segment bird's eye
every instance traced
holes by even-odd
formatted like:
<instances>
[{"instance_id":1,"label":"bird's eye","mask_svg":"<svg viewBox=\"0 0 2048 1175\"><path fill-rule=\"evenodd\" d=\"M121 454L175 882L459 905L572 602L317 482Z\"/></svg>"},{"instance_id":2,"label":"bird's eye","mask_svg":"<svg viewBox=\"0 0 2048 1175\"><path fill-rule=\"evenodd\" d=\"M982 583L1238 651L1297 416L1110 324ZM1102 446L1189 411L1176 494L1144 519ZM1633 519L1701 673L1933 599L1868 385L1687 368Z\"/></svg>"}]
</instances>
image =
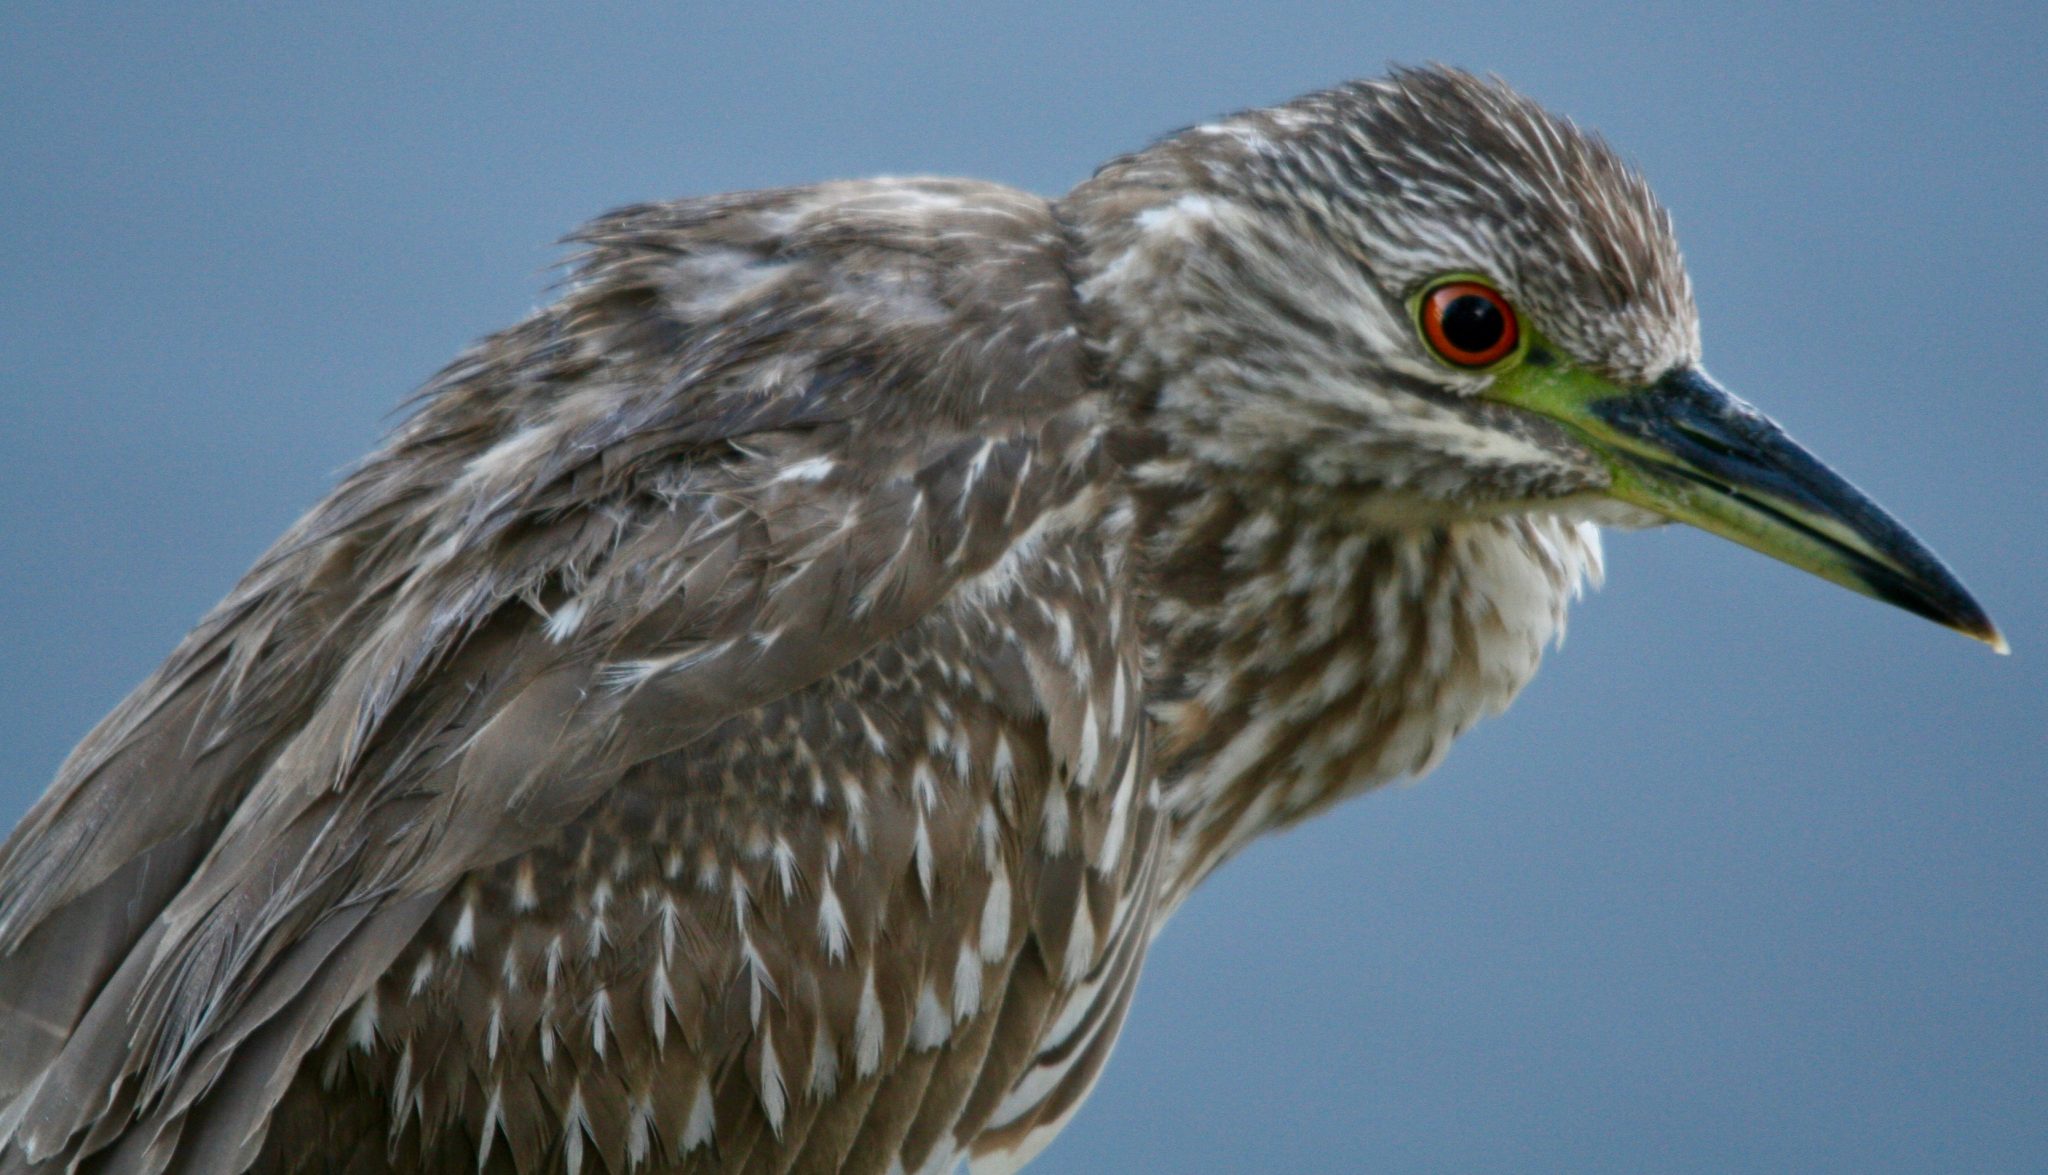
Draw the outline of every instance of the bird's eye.
<instances>
[{"instance_id":1,"label":"bird's eye","mask_svg":"<svg viewBox=\"0 0 2048 1175\"><path fill-rule=\"evenodd\" d=\"M1422 293L1417 310L1422 335L1438 356L1451 365L1464 368L1483 368L1497 363L1516 352L1521 336L1515 311L1502 294L1484 283L1456 278L1441 282Z\"/></svg>"}]
</instances>

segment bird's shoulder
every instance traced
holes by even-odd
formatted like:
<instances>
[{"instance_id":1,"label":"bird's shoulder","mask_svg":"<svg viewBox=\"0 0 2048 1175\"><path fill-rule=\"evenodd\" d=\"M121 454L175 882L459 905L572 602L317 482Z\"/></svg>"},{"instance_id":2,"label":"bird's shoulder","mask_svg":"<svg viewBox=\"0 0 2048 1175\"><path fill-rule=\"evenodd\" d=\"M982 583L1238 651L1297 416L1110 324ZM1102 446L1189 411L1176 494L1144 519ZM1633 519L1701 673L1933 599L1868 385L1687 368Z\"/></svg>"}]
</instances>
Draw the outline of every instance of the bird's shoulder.
<instances>
[{"instance_id":1,"label":"bird's shoulder","mask_svg":"<svg viewBox=\"0 0 2048 1175\"><path fill-rule=\"evenodd\" d=\"M600 349L610 357L672 365L706 351L745 361L765 336L798 343L835 384L805 391L878 397L840 400L843 408L859 407L876 423L958 423L1054 410L1077 395L1082 360L1072 277L1072 243L1048 200L992 183L944 179L897 179L842 182L630 207L596 219L572 237L584 250L575 268L567 313L600 330ZM767 373L781 387L803 387L791 356Z\"/></svg>"}]
</instances>

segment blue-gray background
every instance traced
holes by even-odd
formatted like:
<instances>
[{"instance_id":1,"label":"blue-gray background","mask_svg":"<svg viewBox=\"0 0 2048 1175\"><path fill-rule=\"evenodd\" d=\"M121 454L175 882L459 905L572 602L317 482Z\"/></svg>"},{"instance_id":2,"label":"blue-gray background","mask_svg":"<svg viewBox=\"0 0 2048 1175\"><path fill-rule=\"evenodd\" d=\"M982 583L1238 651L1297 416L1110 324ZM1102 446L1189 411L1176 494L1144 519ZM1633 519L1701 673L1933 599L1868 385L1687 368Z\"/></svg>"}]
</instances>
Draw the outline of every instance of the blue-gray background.
<instances>
[{"instance_id":1,"label":"blue-gray background","mask_svg":"<svg viewBox=\"0 0 2048 1175\"><path fill-rule=\"evenodd\" d=\"M1570 640L1510 715L1475 732L1425 786L1386 791L1251 851L1211 882L1158 944L1121 1048L1091 1104L1042 1162L1045 1171L2021 1170L2048 1163L2048 629L2040 605L2048 558L2041 448L2048 442L2048 20L2041 5L1675 5L1114 3L529 6L423 17L419 5L7 5L0 42L0 815L11 823L72 744L384 426L397 400L475 335L508 323L542 298L554 238L607 207L652 198L871 173L966 173L1059 193L1100 161L1174 127L1402 61L1439 59L1495 72L1607 135L1644 166L1676 214L1700 294L1712 368L1907 519L1951 559L2008 629L2018 655L2005 661L1966 641L1690 531L1614 537L1609 587L1577 610Z\"/></svg>"}]
</instances>

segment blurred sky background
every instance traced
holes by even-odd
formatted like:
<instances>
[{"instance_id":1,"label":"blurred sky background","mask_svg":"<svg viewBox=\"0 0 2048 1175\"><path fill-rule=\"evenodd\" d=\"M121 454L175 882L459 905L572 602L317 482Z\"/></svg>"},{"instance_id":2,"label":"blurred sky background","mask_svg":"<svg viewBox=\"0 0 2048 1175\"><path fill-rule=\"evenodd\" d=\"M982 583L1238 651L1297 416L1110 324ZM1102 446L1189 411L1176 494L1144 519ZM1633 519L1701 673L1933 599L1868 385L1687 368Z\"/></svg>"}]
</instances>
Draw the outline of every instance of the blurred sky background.
<instances>
[{"instance_id":1,"label":"blurred sky background","mask_svg":"<svg viewBox=\"0 0 2048 1175\"><path fill-rule=\"evenodd\" d=\"M1157 944L1121 1046L1093 1100L1035 1171L2015 1171L2048 1167L2048 493L2048 5L1066 3L383 5L48 4L15 1L0 16L0 808L11 825L77 738L141 678L270 541L388 426L398 401L467 342L543 301L559 236L608 207L655 198L875 173L966 173L1058 194L1107 158L1173 128L1402 62L1441 60L1500 75L1611 139L1642 166L1675 213L1696 281L1712 370L1898 513L1959 568L2012 638L2012 659L1725 543L1676 529L1611 538L1609 585L1576 611L1569 641L1511 713L1473 733L1425 785L1381 792L1246 853L1201 891Z\"/></svg>"}]
</instances>

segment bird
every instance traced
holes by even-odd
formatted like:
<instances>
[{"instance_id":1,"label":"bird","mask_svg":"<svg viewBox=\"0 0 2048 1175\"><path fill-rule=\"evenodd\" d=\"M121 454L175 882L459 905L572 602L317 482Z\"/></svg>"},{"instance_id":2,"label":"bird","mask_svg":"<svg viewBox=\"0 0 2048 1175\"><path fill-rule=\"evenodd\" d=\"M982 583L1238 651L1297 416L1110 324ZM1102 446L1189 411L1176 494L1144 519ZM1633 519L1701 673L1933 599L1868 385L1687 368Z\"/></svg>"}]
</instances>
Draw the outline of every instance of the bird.
<instances>
[{"instance_id":1,"label":"bird","mask_svg":"<svg viewBox=\"0 0 2048 1175\"><path fill-rule=\"evenodd\" d=\"M1022 1168L1074 1117L1107 1062L1153 939L1201 881L1251 842L1390 781L1426 774L1469 727L1509 705L1602 567L1601 528L1689 523L2003 649L1983 607L1905 527L1704 371L1696 304L1669 214L1615 148L1490 76L1408 66L1189 128L1108 163L1060 199L957 178L840 181L627 207L586 225L556 298L432 377L388 438L291 527L153 674L83 739L0 850L0 1170L47 1172L999 1172Z\"/></svg>"}]
</instances>

